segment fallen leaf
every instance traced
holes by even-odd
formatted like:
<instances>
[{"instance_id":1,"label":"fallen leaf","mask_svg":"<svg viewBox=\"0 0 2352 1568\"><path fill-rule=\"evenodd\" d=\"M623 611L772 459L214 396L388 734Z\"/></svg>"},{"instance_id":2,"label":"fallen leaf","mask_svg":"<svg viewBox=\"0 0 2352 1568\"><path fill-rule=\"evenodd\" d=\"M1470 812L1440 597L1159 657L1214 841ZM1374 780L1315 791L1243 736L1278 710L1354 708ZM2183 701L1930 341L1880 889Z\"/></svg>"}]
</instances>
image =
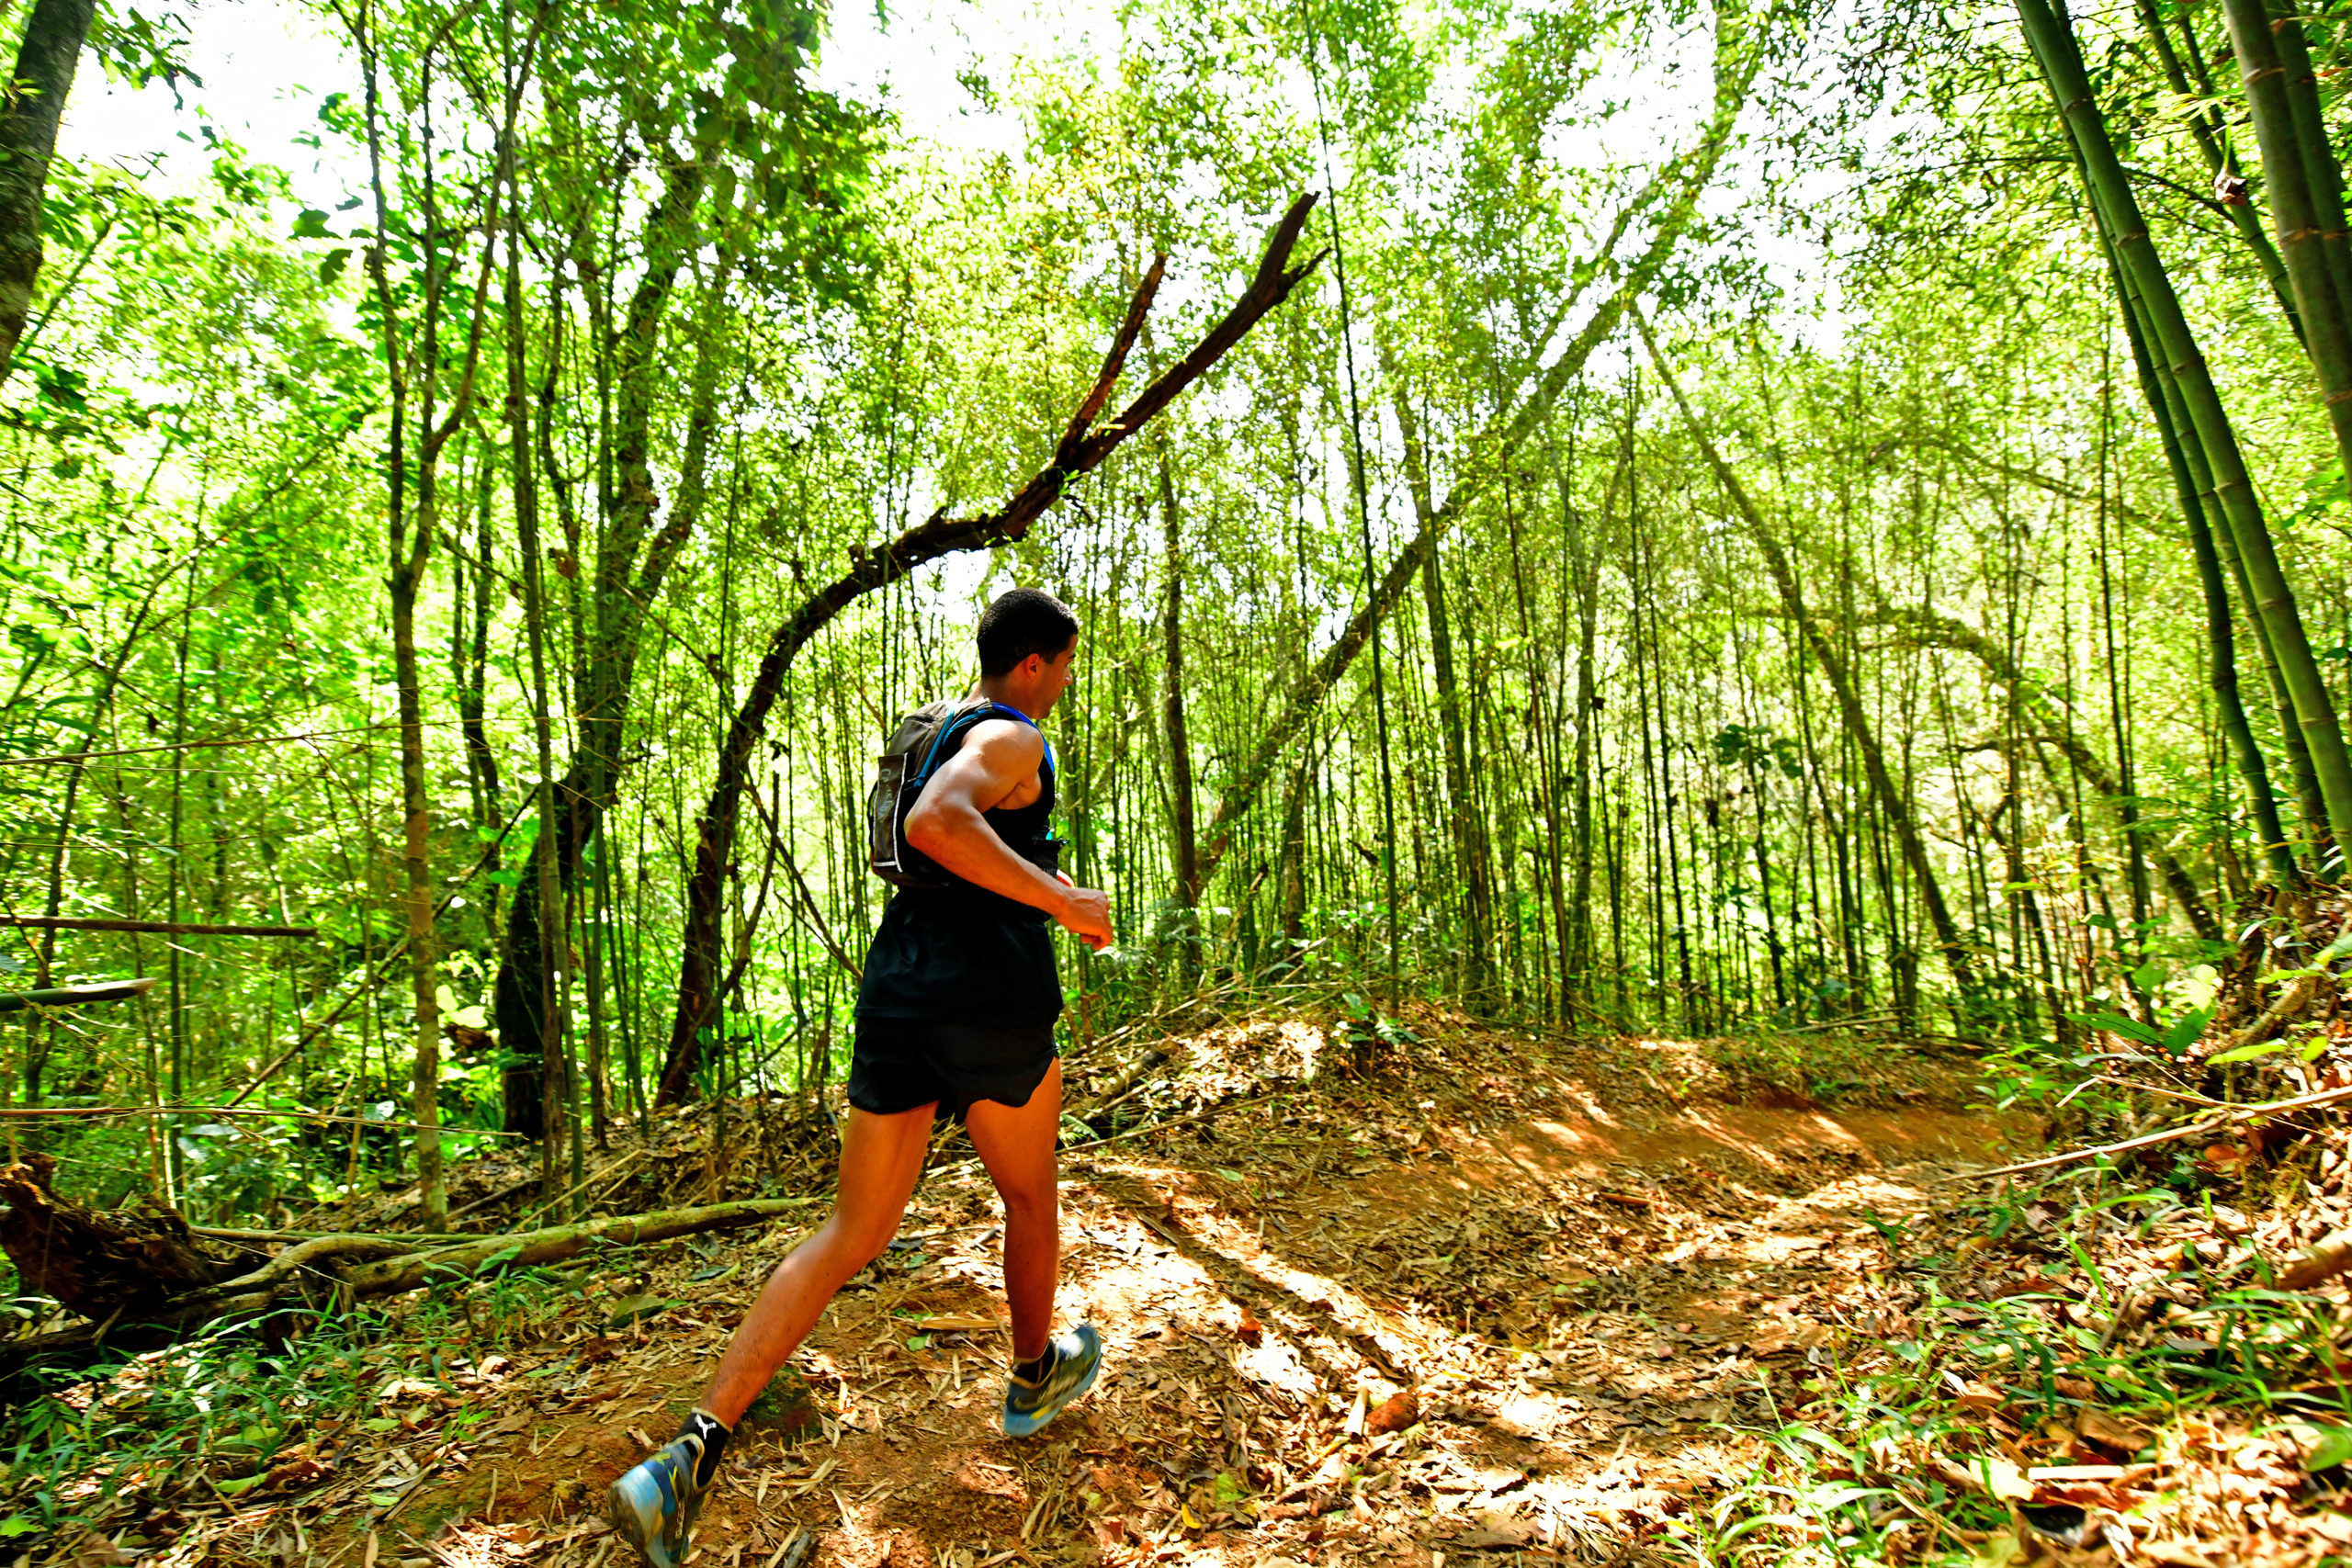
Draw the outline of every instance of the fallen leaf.
<instances>
[{"instance_id":1,"label":"fallen leaf","mask_svg":"<svg viewBox=\"0 0 2352 1568\"><path fill-rule=\"evenodd\" d=\"M2007 1501L2030 1499L2034 1494L2033 1484L2015 1464L1998 1455L1981 1456L1967 1462L1967 1469L1982 1481L1995 1498Z\"/></svg>"},{"instance_id":2,"label":"fallen leaf","mask_svg":"<svg viewBox=\"0 0 2352 1568\"><path fill-rule=\"evenodd\" d=\"M1101 1517L1091 1522L1098 1547L1108 1548L1121 1544L1126 1540L1127 1527L1124 1519L1114 1517Z\"/></svg>"},{"instance_id":3,"label":"fallen leaf","mask_svg":"<svg viewBox=\"0 0 2352 1568\"><path fill-rule=\"evenodd\" d=\"M1254 1348L1261 1343L1263 1327L1251 1310L1245 1305L1242 1309L1236 1329L1237 1335L1244 1344Z\"/></svg>"},{"instance_id":4,"label":"fallen leaf","mask_svg":"<svg viewBox=\"0 0 2352 1568\"><path fill-rule=\"evenodd\" d=\"M2127 1454L2137 1452L2152 1440L2152 1435L2143 1427L2111 1416L2095 1408L2086 1408L2078 1414L2075 1430L2079 1437Z\"/></svg>"},{"instance_id":5,"label":"fallen leaf","mask_svg":"<svg viewBox=\"0 0 2352 1568\"><path fill-rule=\"evenodd\" d=\"M965 1314L931 1316L919 1320L915 1326L922 1333L962 1333L993 1331L1001 1326L995 1318L976 1314Z\"/></svg>"},{"instance_id":6,"label":"fallen leaf","mask_svg":"<svg viewBox=\"0 0 2352 1568\"><path fill-rule=\"evenodd\" d=\"M627 1326L681 1306L683 1303L649 1294L628 1296L616 1303L605 1316L606 1326Z\"/></svg>"},{"instance_id":7,"label":"fallen leaf","mask_svg":"<svg viewBox=\"0 0 2352 1568\"><path fill-rule=\"evenodd\" d=\"M59 1561L68 1568L119 1568L138 1561L138 1554L124 1549L93 1530L85 1534Z\"/></svg>"},{"instance_id":8,"label":"fallen leaf","mask_svg":"<svg viewBox=\"0 0 2352 1568\"><path fill-rule=\"evenodd\" d=\"M330 1473L332 1468L312 1456L305 1454L296 1456L281 1462L268 1472L266 1482L270 1490L299 1489L314 1483Z\"/></svg>"},{"instance_id":9,"label":"fallen leaf","mask_svg":"<svg viewBox=\"0 0 2352 1568\"><path fill-rule=\"evenodd\" d=\"M1405 1389L1391 1396L1369 1413L1364 1423L1367 1435L1376 1436L1405 1430L1418 1423L1420 1417L1417 1395L1412 1389Z\"/></svg>"},{"instance_id":10,"label":"fallen leaf","mask_svg":"<svg viewBox=\"0 0 2352 1568\"><path fill-rule=\"evenodd\" d=\"M1970 1568L2008 1568L2026 1550L2025 1544L2013 1529L1989 1538L1979 1546L1970 1559Z\"/></svg>"}]
</instances>

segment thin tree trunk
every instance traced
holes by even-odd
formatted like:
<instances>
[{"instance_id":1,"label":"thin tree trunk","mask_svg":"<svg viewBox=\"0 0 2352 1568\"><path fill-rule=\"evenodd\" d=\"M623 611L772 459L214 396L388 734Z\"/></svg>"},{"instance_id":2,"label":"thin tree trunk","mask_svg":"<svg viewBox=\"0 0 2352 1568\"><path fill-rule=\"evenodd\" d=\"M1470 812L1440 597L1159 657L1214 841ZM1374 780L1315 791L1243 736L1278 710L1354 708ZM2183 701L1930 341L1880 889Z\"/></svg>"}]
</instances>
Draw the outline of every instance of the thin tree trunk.
<instances>
[{"instance_id":1,"label":"thin tree trunk","mask_svg":"<svg viewBox=\"0 0 2352 1568\"><path fill-rule=\"evenodd\" d=\"M1582 987L1591 987L1593 967L1591 904L1592 867L1594 732L1599 705L1595 669L1598 610L1598 588L1594 558L1586 540L1582 516L1564 478L1560 485L1568 570L1573 582L1577 621L1576 654L1573 841L1575 862L1568 963Z\"/></svg>"},{"instance_id":2,"label":"thin tree trunk","mask_svg":"<svg viewBox=\"0 0 2352 1568\"><path fill-rule=\"evenodd\" d=\"M2210 514L2211 484L2199 482L2201 450L2192 456L2184 437L2177 395L2163 377L2149 350L2142 303L2129 286L2102 228L2102 244L2143 393L2157 426L2182 513L2188 529L2205 604L2209 653L2209 675L2227 741L2247 795L2270 874L2280 887L2297 887L2302 882L2278 809L2264 754L2254 733L2239 691L2233 608ZM2162 866L2168 886L2178 887L2172 866Z\"/></svg>"},{"instance_id":3,"label":"thin tree trunk","mask_svg":"<svg viewBox=\"0 0 2352 1568\"><path fill-rule=\"evenodd\" d=\"M1480 812L1473 795L1460 688L1456 674L1452 628L1444 581L1443 551L1433 550L1425 561L1421 575L1424 606L1430 627L1435 695L1443 749L1446 788L1444 799L1462 898L1464 959L1460 976L1464 1001L1475 1013L1484 1006L1491 985L1490 944L1492 925L1491 892L1487 883Z\"/></svg>"},{"instance_id":4,"label":"thin tree trunk","mask_svg":"<svg viewBox=\"0 0 2352 1568\"><path fill-rule=\"evenodd\" d=\"M2243 178L2227 142L2228 128L2218 108L2210 107L2191 111L2186 118L2190 133L2216 181L2224 215L2256 257L2291 331L2301 342L2303 329L2284 264L2245 195ZM2183 102L2215 98L2208 80L2201 90L2192 86L2166 34L2159 6L2161 0L2137 0L2138 11L2153 50L2170 87ZM2192 56L2190 62L2203 79L2202 62ZM2184 13L2180 25L2189 25Z\"/></svg>"},{"instance_id":5,"label":"thin tree trunk","mask_svg":"<svg viewBox=\"0 0 2352 1568\"><path fill-rule=\"evenodd\" d=\"M1182 619L1183 584L1181 515L1164 435L1158 443L1158 475L1163 523L1165 595L1163 625L1164 667L1163 710L1165 718L1175 865L1174 895L1181 910L1177 942L1179 989L1189 988L1199 965L1201 938L1198 906L1202 892L1195 831L1193 775L1185 710Z\"/></svg>"}]
</instances>

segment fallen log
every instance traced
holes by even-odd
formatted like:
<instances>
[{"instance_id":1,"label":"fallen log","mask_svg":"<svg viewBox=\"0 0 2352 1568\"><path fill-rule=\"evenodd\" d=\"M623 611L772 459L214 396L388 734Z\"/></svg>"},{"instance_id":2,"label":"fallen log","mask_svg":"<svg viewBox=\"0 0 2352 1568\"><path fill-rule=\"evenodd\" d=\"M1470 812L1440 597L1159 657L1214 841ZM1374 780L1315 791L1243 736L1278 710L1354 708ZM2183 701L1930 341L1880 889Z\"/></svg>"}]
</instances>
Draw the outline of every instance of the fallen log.
<instances>
[{"instance_id":1,"label":"fallen log","mask_svg":"<svg viewBox=\"0 0 2352 1568\"><path fill-rule=\"evenodd\" d=\"M1069 1113L1082 1122L1114 1108L1148 1084L1154 1070L1169 1060L1169 1052L1162 1048L1153 1047L1147 1050L1091 1097L1089 1102L1072 1109Z\"/></svg>"},{"instance_id":2,"label":"fallen log","mask_svg":"<svg viewBox=\"0 0 2352 1568\"><path fill-rule=\"evenodd\" d=\"M644 1244L692 1234L758 1224L820 1201L815 1198L741 1201L630 1216L616 1216L515 1235L482 1237L360 1265L344 1273L344 1283L356 1298L397 1293L439 1280L468 1278L496 1258L509 1268L525 1268L569 1258L601 1241L620 1245Z\"/></svg>"},{"instance_id":3,"label":"fallen log","mask_svg":"<svg viewBox=\"0 0 2352 1568\"><path fill-rule=\"evenodd\" d=\"M71 1209L85 1223L92 1213L48 1192L45 1172L20 1166L0 1170L0 1185L13 1179L39 1200L10 1196L11 1212L0 1217L0 1238L32 1289L51 1295L88 1321L50 1326L0 1345L0 1387L35 1362L88 1355L108 1340L126 1348L152 1348L187 1330L222 1320L259 1318L288 1307L315 1312L322 1296L344 1305L439 1283L469 1280L492 1269L521 1269L563 1260L601 1243L627 1246L764 1224L823 1201L816 1197L742 1201L603 1219L516 1234L461 1238L351 1234L306 1236L251 1271L222 1279L230 1268L196 1255L200 1267L175 1265L171 1286L130 1293L120 1280L124 1258L137 1257L150 1232L138 1232L127 1242L98 1229L46 1233L104 1241L103 1269L42 1241L31 1227L40 1218ZM166 1240L193 1241L189 1229L175 1213L136 1216ZM26 1259L45 1258L47 1271L38 1277L26 1270ZM16 1245L29 1245L26 1258L17 1257ZM116 1280L110 1294L96 1282Z\"/></svg>"}]
</instances>

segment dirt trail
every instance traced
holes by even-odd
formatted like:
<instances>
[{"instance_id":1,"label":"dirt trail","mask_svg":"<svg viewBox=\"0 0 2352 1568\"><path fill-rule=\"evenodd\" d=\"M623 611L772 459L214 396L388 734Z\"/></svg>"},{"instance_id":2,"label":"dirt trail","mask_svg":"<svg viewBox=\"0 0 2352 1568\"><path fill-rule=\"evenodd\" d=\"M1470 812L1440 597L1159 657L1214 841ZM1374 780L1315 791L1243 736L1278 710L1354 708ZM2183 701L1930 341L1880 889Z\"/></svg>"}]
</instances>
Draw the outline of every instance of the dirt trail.
<instances>
[{"instance_id":1,"label":"dirt trail","mask_svg":"<svg viewBox=\"0 0 2352 1568\"><path fill-rule=\"evenodd\" d=\"M821 1436L796 1445L754 1426L739 1439L698 1534L700 1563L767 1568L806 1529L820 1568L1052 1562L1247 1564L1546 1561L1635 1562L1662 1527L1753 1462L1752 1437L1822 1391L1815 1365L1844 1335L1887 1333L1846 1289L1889 1261L1879 1230L1926 1207L1936 1174L1991 1157L2030 1129L1973 1111L1956 1076L1920 1075L1905 1104L1863 1111L1682 1102L1643 1067L1655 1094L1602 1093L1587 1076L1521 1073L1503 1087L1464 1074L1275 1100L1068 1162L1064 1311L1102 1325L1110 1359L1098 1391L1039 1438L1010 1443L992 1429L1001 1381L1000 1320L993 1195L967 1169L931 1177L899 1244L841 1298L797 1359L827 1411ZM318 1558L386 1562L480 1568L523 1558L601 1568L616 1548L590 1503L684 1410L759 1280L794 1238L779 1230L748 1246L676 1247L650 1279L584 1281L574 1325L557 1342L440 1369L468 1390L455 1402L426 1381L409 1385L413 1432L288 1509L254 1511L256 1562L308 1518ZM616 1296L644 1291L686 1303L631 1330L597 1333Z\"/></svg>"}]
</instances>

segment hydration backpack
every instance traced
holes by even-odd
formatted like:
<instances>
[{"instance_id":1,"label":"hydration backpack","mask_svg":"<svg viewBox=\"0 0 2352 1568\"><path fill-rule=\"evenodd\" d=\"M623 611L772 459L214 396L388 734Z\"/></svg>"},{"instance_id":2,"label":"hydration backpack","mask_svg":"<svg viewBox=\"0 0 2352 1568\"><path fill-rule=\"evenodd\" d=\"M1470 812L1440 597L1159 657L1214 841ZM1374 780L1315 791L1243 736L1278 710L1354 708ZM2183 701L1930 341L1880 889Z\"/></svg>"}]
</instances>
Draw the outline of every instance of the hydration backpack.
<instances>
[{"instance_id":1,"label":"hydration backpack","mask_svg":"<svg viewBox=\"0 0 2352 1568\"><path fill-rule=\"evenodd\" d=\"M923 789L973 724L992 716L1012 717L1035 727L1024 713L985 698L934 701L908 714L881 752L867 803L869 866L883 880L899 887L946 887L957 880L906 840L906 820ZM1031 843L1010 845L1013 852L1049 873L1057 871L1060 842L1041 832ZM1047 742L1048 766L1053 752Z\"/></svg>"}]
</instances>

